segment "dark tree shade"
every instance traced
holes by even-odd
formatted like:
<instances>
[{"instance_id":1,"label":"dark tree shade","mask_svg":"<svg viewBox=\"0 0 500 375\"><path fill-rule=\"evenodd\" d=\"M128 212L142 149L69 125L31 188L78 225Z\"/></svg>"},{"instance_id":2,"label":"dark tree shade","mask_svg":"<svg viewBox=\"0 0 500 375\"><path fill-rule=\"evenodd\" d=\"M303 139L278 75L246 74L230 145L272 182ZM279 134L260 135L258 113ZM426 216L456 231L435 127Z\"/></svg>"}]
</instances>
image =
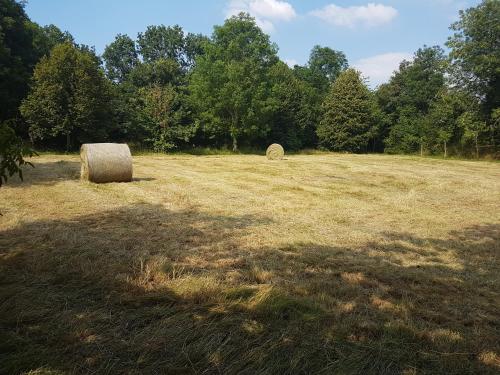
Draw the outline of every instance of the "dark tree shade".
<instances>
[{"instance_id":1,"label":"dark tree shade","mask_svg":"<svg viewBox=\"0 0 500 375\"><path fill-rule=\"evenodd\" d=\"M50 52L56 45L64 43L75 43L73 36L69 32L60 30L57 26L51 24L46 26L42 27L35 23L31 23L33 34L33 47L36 51L39 58L43 56L49 55Z\"/></svg>"},{"instance_id":2,"label":"dark tree shade","mask_svg":"<svg viewBox=\"0 0 500 375\"><path fill-rule=\"evenodd\" d=\"M297 78L289 67L284 62L279 62L273 66L270 72L270 80L272 84L272 88L270 101L272 104L272 116L271 129L267 143L279 143L287 150L298 150L306 146L311 147L315 141L315 123L316 117L313 92L314 90L308 83Z\"/></svg>"},{"instance_id":3,"label":"dark tree shade","mask_svg":"<svg viewBox=\"0 0 500 375\"><path fill-rule=\"evenodd\" d=\"M36 52L33 47L33 35L29 20L21 4L13 0L0 0L0 115L0 121L15 117L18 115L18 106L27 93L29 79L38 57Z\"/></svg>"}]
</instances>

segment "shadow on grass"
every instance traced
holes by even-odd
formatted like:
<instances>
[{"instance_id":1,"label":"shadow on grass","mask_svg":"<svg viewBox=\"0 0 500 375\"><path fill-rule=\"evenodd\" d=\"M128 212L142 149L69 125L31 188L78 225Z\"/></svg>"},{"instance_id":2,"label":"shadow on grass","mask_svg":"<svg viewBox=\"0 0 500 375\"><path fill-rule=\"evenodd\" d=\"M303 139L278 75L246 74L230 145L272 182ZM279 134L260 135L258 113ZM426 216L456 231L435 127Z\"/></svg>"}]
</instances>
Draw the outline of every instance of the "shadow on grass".
<instances>
[{"instance_id":1,"label":"shadow on grass","mask_svg":"<svg viewBox=\"0 0 500 375\"><path fill-rule=\"evenodd\" d=\"M76 180L80 178L80 163L78 162L61 160L53 162L38 162L35 157L34 159L30 160L34 167L28 166L23 167L23 181L16 176L11 176L5 186L12 187L24 187L32 185L52 185L65 180Z\"/></svg>"},{"instance_id":2,"label":"shadow on grass","mask_svg":"<svg viewBox=\"0 0 500 375\"><path fill-rule=\"evenodd\" d=\"M493 373L497 372L500 336L498 256L500 245L500 226L495 224L480 226L453 233L446 239L419 238L406 233L387 233L377 240L356 248L346 248L308 243L276 248L255 247L246 237L251 227L269 225L269 219L255 216L230 217L210 215L195 211L169 211L157 205L137 205L66 220L28 222L0 233L0 321L0 373L17 373L31 370L84 373L277 373L442 373ZM457 267L449 267L441 256L456 257ZM408 259L417 265L404 264Z\"/></svg>"},{"instance_id":3,"label":"shadow on grass","mask_svg":"<svg viewBox=\"0 0 500 375\"><path fill-rule=\"evenodd\" d=\"M6 185L6 186L13 187L26 187L32 185L53 185L60 182L70 180L76 180L80 179L80 162L68 161L63 160L52 162L37 162L36 159L32 161L34 167L27 166L23 168L23 181L16 176L10 177ZM150 177L134 177L133 182L154 181L157 179Z\"/></svg>"}]
</instances>

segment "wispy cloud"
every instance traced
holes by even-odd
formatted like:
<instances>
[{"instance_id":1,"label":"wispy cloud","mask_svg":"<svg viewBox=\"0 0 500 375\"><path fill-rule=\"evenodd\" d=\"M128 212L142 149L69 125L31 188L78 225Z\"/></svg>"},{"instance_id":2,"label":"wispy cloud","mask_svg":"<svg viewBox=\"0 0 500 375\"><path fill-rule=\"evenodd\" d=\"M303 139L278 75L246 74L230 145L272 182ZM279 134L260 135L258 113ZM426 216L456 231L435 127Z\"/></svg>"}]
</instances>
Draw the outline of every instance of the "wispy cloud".
<instances>
[{"instance_id":1,"label":"wispy cloud","mask_svg":"<svg viewBox=\"0 0 500 375\"><path fill-rule=\"evenodd\" d=\"M296 65L298 65L298 61L292 58L288 59L284 59L283 61L291 68L292 68Z\"/></svg>"},{"instance_id":2,"label":"wispy cloud","mask_svg":"<svg viewBox=\"0 0 500 375\"><path fill-rule=\"evenodd\" d=\"M296 17L296 13L295 10L291 4L285 1L277 0L231 0L228 5L226 11L226 17L230 17L238 14L241 12L246 12L255 17L257 23L265 32L272 32L275 27L275 22L280 21L289 21Z\"/></svg>"},{"instance_id":3,"label":"wispy cloud","mask_svg":"<svg viewBox=\"0 0 500 375\"><path fill-rule=\"evenodd\" d=\"M413 56L409 53L403 52L391 52L360 59L353 64L353 67L357 69L369 80L370 86L374 87L388 81L394 71L398 69L400 63L404 60L411 60Z\"/></svg>"},{"instance_id":4,"label":"wispy cloud","mask_svg":"<svg viewBox=\"0 0 500 375\"><path fill-rule=\"evenodd\" d=\"M334 4L330 4L320 9L311 11L310 14L336 26L341 26L353 28L359 25L370 27L386 24L395 18L398 14L398 12L395 8L381 4L369 3L367 5L359 6L342 7Z\"/></svg>"}]
</instances>

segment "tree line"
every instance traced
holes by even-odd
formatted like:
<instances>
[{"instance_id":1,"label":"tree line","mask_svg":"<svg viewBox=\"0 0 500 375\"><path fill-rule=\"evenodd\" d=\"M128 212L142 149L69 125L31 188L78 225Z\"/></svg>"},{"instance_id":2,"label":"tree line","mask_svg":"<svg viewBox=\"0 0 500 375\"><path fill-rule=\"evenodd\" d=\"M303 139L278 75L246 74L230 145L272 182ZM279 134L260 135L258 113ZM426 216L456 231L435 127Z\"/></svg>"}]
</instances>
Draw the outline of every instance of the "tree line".
<instances>
[{"instance_id":1,"label":"tree line","mask_svg":"<svg viewBox=\"0 0 500 375\"><path fill-rule=\"evenodd\" d=\"M402 62L388 82L371 91L361 73L350 67L344 53L328 47L315 46L306 65L290 67L279 59L277 47L248 14L242 13L215 27L211 36L184 32L180 26L150 26L135 39L119 33L99 57L92 47L76 43L71 34L51 25L43 27L29 20L22 3L12 0L0 0L0 120L5 144L21 152L21 139L28 140L36 148L73 150L86 142L126 142L160 152L197 147L229 148L236 151L242 148L264 148L272 142L280 143L288 150L319 148L333 151L407 153L469 156L496 155L500 137L500 1L485 0L476 7L460 12L459 20L451 25L452 35L445 44L449 52L438 46L424 46L416 51L412 60ZM6 152L1 150L3 163L10 162Z\"/></svg>"}]
</instances>

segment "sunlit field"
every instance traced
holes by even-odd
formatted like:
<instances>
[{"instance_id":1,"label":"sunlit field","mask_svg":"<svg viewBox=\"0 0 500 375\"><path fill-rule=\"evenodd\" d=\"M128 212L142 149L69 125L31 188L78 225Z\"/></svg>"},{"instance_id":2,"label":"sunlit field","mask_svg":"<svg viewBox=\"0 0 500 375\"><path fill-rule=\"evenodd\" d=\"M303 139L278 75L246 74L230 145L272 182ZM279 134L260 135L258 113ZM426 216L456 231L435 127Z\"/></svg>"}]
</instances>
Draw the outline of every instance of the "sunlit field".
<instances>
[{"instance_id":1,"label":"sunlit field","mask_svg":"<svg viewBox=\"0 0 500 375\"><path fill-rule=\"evenodd\" d=\"M79 373L178 374L401 374L491 374L500 372L500 164L377 155L318 154L288 156L282 161L268 161L264 156L170 156L148 155L134 157L134 182L97 185L80 181L78 156L46 155L32 159L35 169L25 168L25 182L12 178L0 192L0 373L63 374Z\"/></svg>"}]
</instances>

